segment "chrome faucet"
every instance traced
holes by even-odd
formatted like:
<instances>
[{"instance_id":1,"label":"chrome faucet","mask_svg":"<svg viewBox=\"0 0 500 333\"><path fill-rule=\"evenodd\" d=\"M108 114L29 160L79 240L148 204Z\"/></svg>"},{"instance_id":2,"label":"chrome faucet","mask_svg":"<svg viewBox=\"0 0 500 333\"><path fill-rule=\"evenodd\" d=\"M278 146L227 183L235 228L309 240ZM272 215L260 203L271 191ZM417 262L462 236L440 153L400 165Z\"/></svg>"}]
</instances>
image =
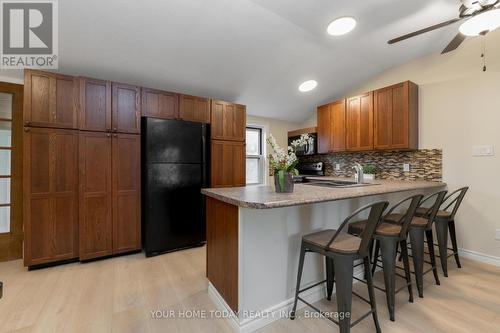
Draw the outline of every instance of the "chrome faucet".
<instances>
[{"instance_id":1,"label":"chrome faucet","mask_svg":"<svg viewBox=\"0 0 500 333\"><path fill-rule=\"evenodd\" d=\"M355 164L353 167L356 172L357 176L357 180L358 184L363 184L364 182L364 177L363 168L361 164L359 163L355 163Z\"/></svg>"}]
</instances>

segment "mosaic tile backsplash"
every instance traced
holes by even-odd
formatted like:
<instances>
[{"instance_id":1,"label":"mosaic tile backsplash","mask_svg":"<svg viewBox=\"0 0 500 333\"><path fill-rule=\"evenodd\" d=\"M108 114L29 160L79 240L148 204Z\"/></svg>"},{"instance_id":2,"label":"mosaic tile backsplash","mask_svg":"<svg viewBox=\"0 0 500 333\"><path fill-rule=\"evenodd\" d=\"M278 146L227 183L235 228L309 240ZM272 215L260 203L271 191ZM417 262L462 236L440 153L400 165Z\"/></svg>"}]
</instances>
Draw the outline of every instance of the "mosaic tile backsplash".
<instances>
[{"instance_id":1,"label":"mosaic tile backsplash","mask_svg":"<svg viewBox=\"0 0 500 333\"><path fill-rule=\"evenodd\" d=\"M364 166L369 165L375 167L375 176L379 179L416 180L442 181L442 149L422 149L412 151L382 151L351 153L337 153L326 155L320 155L300 157L300 161L307 162L324 162L325 172L326 176L343 177L354 177L354 171L351 167L357 162ZM403 163L410 163L410 172L403 172ZM340 163L340 170L335 170L335 164Z\"/></svg>"}]
</instances>

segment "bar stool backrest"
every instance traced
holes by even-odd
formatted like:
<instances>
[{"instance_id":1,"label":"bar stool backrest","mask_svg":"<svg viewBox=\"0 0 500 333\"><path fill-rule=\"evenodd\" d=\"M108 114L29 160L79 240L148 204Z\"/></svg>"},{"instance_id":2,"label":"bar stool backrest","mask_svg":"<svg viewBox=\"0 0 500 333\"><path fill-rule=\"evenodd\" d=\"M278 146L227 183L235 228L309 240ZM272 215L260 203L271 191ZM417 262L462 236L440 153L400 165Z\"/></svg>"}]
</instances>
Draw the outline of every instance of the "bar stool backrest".
<instances>
[{"instance_id":1,"label":"bar stool backrest","mask_svg":"<svg viewBox=\"0 0 500 333\"><path fill-rule=\"evenodd\" d=\"M389 210L387 214L385 214L382 220L384 221L386 217L390 215L398 208L409 201L411 201L406 211L398 222L401 224L400 238L406 239L409 227L416 212L417 208L418 208L423 197L422 193L417 195L411 196L402 200L396 204Z\"/></svg>"},{"instance_id":2,"label":"bar stool backrest","mask_svg":"<svg viewBox=\"0 0 500 333\"><path fill-rule=\"evenodd\" d=\"M446 204L446 206L441 210L448 211L449 208L453 206L452 210L451 211L450 220L454 220L455 215L465 195L469 188L470 187L463 187L456 190L448 195L444 198L441 206L442 206Z\"/></svg>"},{"instance_id":3,"label":"bar stool backrest","mask_svg":"<svg viewBox=\"0 0 500 333\"><path fill-rule=\"evenodd\" d=\"M430 212L427 217L428 218L428 222L426 227L427 229L431 228L434 221L441 205L445 196L447 192L448 191L444 190L432 194L427 197L421 201L421 205L422 204L427 201L431 201L435 196L435 200L429 210Z\"/></svg>"},{"instance_id":4,"label":"bar stool backrest","mask_svg":"<svg viewBox=\"0 0 500 333\"><path fill-rule=\"evenodd\" d=\"M389 203L386 201L380 201L370 204L366 205L360 208L354 212L344 220L338 229L329 242L326 247L328 249L333 242L345 227L347 225L355 218L362 213L369 210L369 214L365 228L362 234L360 235L361 239L360 245L358 250L358 254L360 257L364 257L368 255L368 251L370 242L373 236L375 230L380 220L383 213L387 207Z\"/></svg>"}]
</instances>

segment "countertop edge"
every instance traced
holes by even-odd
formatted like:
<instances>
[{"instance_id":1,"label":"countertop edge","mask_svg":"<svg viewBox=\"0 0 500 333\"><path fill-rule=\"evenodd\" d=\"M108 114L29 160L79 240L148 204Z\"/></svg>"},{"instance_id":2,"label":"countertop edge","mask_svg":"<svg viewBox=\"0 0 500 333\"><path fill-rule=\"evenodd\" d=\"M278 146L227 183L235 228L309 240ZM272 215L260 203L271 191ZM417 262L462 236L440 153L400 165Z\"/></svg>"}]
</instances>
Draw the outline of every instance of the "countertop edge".
<instances>
[{"instance_id":1,"label":"countertop edge","mask_svg":"<svg viewBox=\"0 0 500 333\"><path fill-rule=\"evenodd\" d=\"M438 188L447 186L446 182L429 182L429 184L424 185L416 185L405 187L398 189L389 190L378 193L369 193L365 194L353 193L353 195L347 195L337 198L332 198L304 200L299 202L273 202L267 203L249 202L231 198L223 195L211 192L210 189L202 189L201 193L207 196L220 201L243 208L256 209L270 209L304 205L318 203L338 201L343 200L357 198L394 193L423 189Z\"/></svg>"}]
</instances>

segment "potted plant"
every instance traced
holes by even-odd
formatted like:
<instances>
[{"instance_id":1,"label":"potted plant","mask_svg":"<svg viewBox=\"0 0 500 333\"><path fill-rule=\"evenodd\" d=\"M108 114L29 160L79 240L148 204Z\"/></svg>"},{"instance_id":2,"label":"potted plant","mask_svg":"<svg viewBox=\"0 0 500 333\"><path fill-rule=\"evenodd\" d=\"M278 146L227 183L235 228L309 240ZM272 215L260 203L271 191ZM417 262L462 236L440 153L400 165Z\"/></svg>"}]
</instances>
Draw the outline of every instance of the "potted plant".
<instances>
[{"instance_id":1,"label":"potted plant","mask_svg":"<svg viewBox=\"0 0 500 333\"><path fill-rule=\"evenodd\" d=\"M277 193L292 193L294 187L293 176L298 175L298 170L295 168L298 162L297 157L295 153L298 148L308 144L313 144L312 139L308 134L302 134L299 139L292 141L291 146L288 146L286 150L277 144L275 139L271 134L267 140L272 149L272 152L269 156L269 160L270 166L274 171L275 189Z\"/></svg>"},{"instance_id":2,"label":"potted plant","mask_svg":"<svg viewBox=\"0 0 500 333\"><path fill-rule=\"evenodd\" d=\"M374 166L369 165L365 165L364 167L363 165L363 169L364 179L367 180L374 180L375 178L375 172L376 170Z\"/></svg>"}]
</instances>

